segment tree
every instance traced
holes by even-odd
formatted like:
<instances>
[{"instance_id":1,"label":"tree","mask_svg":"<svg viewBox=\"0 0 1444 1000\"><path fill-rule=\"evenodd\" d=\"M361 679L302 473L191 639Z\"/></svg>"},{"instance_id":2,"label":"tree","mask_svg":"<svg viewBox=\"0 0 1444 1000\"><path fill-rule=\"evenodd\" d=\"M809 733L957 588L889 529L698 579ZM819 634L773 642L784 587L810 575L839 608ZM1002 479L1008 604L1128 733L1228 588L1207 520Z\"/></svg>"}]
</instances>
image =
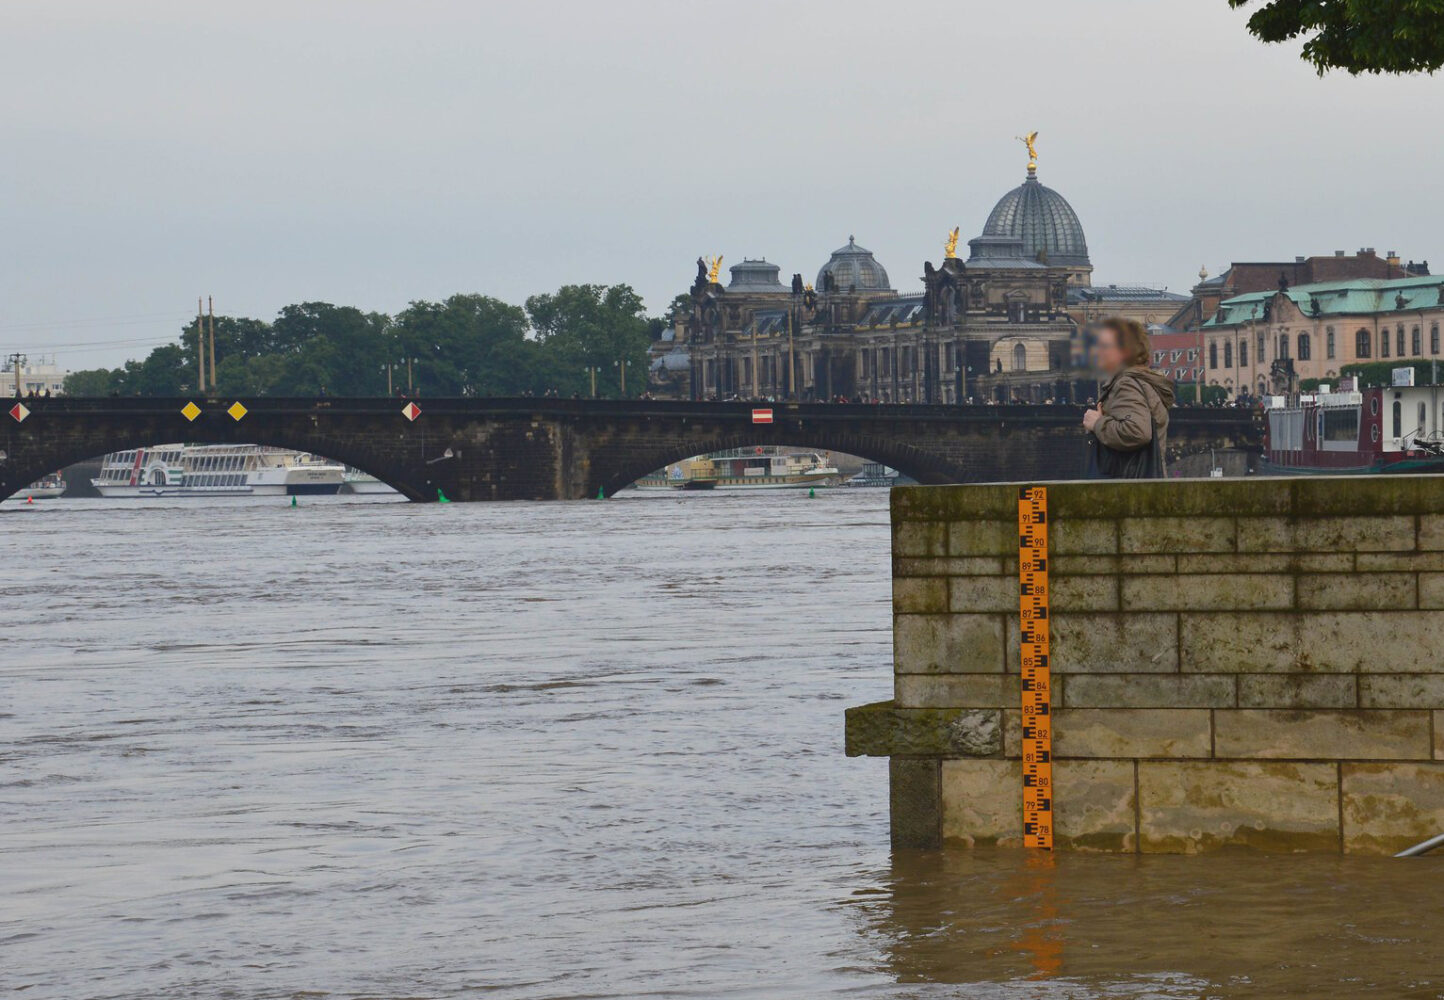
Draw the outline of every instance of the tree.
<instances>
[{"instance_id":1,"label":"tree","mask_svg":"<svg viewBox=\"0 0 1444 1000\"><path fill-rule=\"evenodd\" d=\"M1352 74L1434 72L1444 65L1444 0L1268 0L1248 18L1248 31L1268 44L1306 37L1301 56L1314 65L1320 75L1333 68L1343 69ZM1232 8L1246 7L1256 0L1228 0Z\"/></svg>"},{"instance_id":2,"label":"tree","mask_svg":"<svg viewBox=\"0 0 1444 1000\"><path fill-rule=\"evenodd\" d=\"M463 395L490 396L517 395L536 388L536 345L527 340L527 318L522 309L486 295L457 294L440 303L415 301L395 319L395 334L399 353L396 360L407 358L416 359L420 368L415 372L419 390L428 395L458 396ZM403 368L401 386L406 384Z\"/></svg>"},{"instance_id":3,"label":"tree","mask_svg":"<svg viewBox=\"0 0 1444 1000\"><path fill-rule=\"evenodd\" d=\"M65 394L85 396L107 396L115 389L115 371L103 369L97 369L75 371L68 374L64 383Z\"/></svg>"},{"instance_id":4,"label":"tree","mask_svg":"<svg viewBox=\"0 0 1444 1000\"><path fill-rule=\"evenodd\" d=\"M567 285L555 293L532 296L527 300L526 310L542 351L543 371L550 386L565 394L590 394L589 368L599 368L598 391L621 394L621 382L626 381L626 396L638 396L646 389L648 350L650 339L643 301L629 285ZM627 365L624 380L621 365Z\"/></svg>"}]
</instances>

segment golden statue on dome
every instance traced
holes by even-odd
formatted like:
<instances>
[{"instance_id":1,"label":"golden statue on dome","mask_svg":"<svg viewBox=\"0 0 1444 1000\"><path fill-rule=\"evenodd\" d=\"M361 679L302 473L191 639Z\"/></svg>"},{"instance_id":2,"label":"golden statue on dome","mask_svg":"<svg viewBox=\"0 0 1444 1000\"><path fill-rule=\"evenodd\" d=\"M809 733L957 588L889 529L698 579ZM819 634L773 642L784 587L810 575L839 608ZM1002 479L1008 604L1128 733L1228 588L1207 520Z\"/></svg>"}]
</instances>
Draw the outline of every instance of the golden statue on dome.
<instances>
[{"instance_id":1,"label":"golden statue on dome","mask_svg":"<svg viewBox=\"0 0 1444 1000\"><path fill-rule=\"evenodd\" d=\"M709 264L708 279L709 283L716 284L718 281L720 270L723 259L722 254L717 256L708 258Z\"/></svg>"},{"instance_id":2,"label":"golden statue on dome","mask_svg":"<svg viewBox=\"0 0 1444 1000\"><path fill-rule=\"evenodd\" d=\"M956 251L960 236L960 227L955 227L949 234L945 244L945 259L955 259L957 255Z\"/></svg>"},{"instance_id":3,"label":"golden statue on dome","mask_svg":"<svg viewBox=\"0 0 1444 1000\"><path fill-rule=\"evenodd\" d=\"M1037 160L1038 156L1036 148L1036 140L1039 133L1035 130L1027 135L1015 137L1027 147L1029 157L1028 170L1035 171L1037 167Z\"/></svg>"}]
</instances>

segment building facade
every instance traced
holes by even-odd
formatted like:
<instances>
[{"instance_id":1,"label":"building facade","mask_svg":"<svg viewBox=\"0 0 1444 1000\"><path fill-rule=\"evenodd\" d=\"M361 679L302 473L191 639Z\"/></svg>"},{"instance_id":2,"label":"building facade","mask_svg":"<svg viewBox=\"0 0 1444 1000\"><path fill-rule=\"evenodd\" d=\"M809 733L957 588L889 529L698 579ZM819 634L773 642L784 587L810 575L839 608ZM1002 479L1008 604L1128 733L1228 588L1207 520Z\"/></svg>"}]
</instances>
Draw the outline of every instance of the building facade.
<instances>
[{"instance_id":1,"label":"building facade","mask_svg":"<svg viewBox=\"0 0 1444 1000\"><path fill-rule=\"evenodd\" d=\"M7 395L58 395L64 391L64 383L70 372L57 364L53 358L40 358L33 362L23 361L17 366L13 360L6 360L0 367L0 393Z\"/></svg>"},{"instance_id":2,"label":"building facade","mask_svg":"<svg viewBox=\"0 0 1444 1000\"><path fill-rule=\"evenodd\" d=\"M702 260L690 296L691 311L678 319L673 346L653 359L653 386L676 384L681 352L686 354L690 397L700 399L757 398L817 400L837 399L945 403L1085 397L1076 367L1080 346L1076 291L1090 287L1092 269L1082 225L1064 197L1038 182L1036 164L1030 164L1024 182L998 200L977 237L969 241L966 260L957 254L958 232L952 232L941 264L922 263L921 291L900 293L884 265L853 238L832 253L809 283L798 273L785 285L778 265L751 258L731 267L725 288Z\"/></svg>"},{"instance_id":3,"label":"building facade","mask_svg":"<svg viewBox=\"0 0 1444 1000\"><path fill-rule=\"evenodd\" d=\"M1303 379L1336 380L1347 364L1381 362L1444 361L1441 327L1444 322L1444 277L1423 275L1390 279L1357 279L1312 283L1235 296L1222 301L1202 328L1208 384L1224 387L1231 395L1285 393Z\"/></svg>"}]
</instances>

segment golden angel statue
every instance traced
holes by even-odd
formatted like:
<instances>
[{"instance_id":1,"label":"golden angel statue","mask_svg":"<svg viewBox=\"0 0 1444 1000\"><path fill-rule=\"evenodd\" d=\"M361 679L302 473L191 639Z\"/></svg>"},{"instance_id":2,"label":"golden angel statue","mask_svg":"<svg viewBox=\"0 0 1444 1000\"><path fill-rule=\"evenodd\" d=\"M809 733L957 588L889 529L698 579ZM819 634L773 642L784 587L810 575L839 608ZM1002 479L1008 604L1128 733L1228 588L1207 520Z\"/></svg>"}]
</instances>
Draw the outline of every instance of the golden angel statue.
<instances>
[{"instance_id":1,"label":"golden angel statue","mask_svg":"<svg viewBox=\"0 0 1444 1000\"><path fill-rule=\"evenodd\" d=\"M722 255L708 258L709 265L708 278L709 283L716 284L718 281L720 269L723 259Z\"/></svg>"},{"instance_id":2,"label":"golden angel statue","mask_svg":"<svg viewBox=\"0 0 1444 1000\"><path fill-rule=\"evenodd\" d=\"M1039 133L1035 130L1027 135L1017 137L1027 148L1029 156L1029 169L1036 169L1038 156L1036 148L1036 140Z\"/></svg>"},{"instance_id":3,"label":"golden angel statue","mask_svg":"<svg viewBox=\"0 0 1444 1000\"><path fill-rule=\"evenodd\" d=\"M960 235L960 227L955 227L949 234L945 244L945 259L953 259L957 257L956 251Z\"/></svg>"}]
</instances>

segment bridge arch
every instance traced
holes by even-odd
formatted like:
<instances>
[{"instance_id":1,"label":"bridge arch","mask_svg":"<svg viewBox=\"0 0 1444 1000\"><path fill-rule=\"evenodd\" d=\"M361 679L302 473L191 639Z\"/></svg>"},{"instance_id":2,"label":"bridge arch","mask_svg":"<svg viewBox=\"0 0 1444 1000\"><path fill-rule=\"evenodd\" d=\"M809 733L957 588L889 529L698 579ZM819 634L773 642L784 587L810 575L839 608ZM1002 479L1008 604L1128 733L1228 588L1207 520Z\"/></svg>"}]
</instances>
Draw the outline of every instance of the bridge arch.
<instances>
[{"instance_id":1,"label":"bridge arch","mask_svg":"<svg viewBox=\"0 0 1444 1000\"><path fill-rule=\"evenodd\" d=\"M23 426L0 438L0 501L23 493L26 486L60 469L116 452L133 450L170 442L204 445L249 444L287 449L323 457L373 475L411 500L436 499L421 493L416 484L400 476L369 439L355 435L337 434L325 420L289 419L237 420L225 414L225 421L199 418L178 426L173 416L185 404L185 400L150 400L148 408L125 407L127 419L100 419L74 423L62 433L47 435L42 447L24 447ZM32 411L22 424L44 420L50 400L22 401ZM133 403L129 400L109 403Z\"/></svg>"},{"instance_id":2,"label":"bridge arch","mask_svg":"<svg viewBox=\"0 0 1444 1000\"><path fill-rule=\"evenodd\" d=\"M939 458L908 442L899 439L885 440L872 435L833 431L825 428L768 428L743 426L724 432L701 433L632 455L615 468L599 472L600 490L611 496L652 472L692 456L761 446L790 447L847 454L883 464L924 485L937 485L956 481L955 474Z\"/></svg>"}]
</instances>

